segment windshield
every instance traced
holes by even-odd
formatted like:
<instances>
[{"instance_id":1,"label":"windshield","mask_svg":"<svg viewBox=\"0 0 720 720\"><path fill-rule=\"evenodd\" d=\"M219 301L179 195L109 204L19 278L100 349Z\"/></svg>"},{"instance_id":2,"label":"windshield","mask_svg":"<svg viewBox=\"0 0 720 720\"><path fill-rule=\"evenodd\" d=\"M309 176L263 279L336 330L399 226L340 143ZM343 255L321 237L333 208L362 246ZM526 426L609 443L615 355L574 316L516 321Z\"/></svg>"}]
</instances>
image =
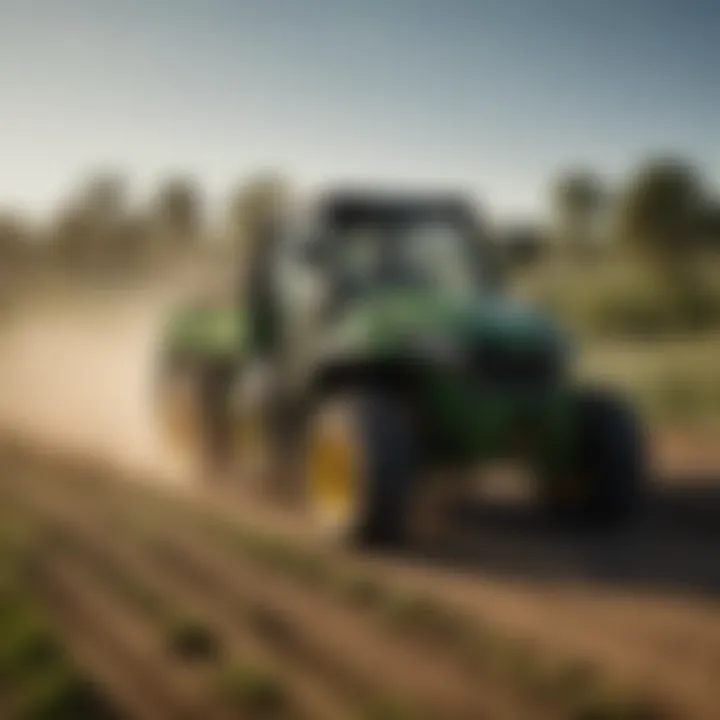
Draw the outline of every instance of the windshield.
<instances>
[{"instance_id":1,"label":"windshield","mask_svg":"<svg viewBox=\"0 0 720 720\"><path fill-rule=\"evenodd\" d=\"M390 287L400 287L436 291L443 294L464 294L472 292L476 288L478 280L475 257L470 245L472 241L467 229L444 220L425 220L416 222L405 222L393 225L367 224L338 230L332 244L337 248L336 267L338 283L349 294L362 294Z\"/></svg>"}]
</instances>

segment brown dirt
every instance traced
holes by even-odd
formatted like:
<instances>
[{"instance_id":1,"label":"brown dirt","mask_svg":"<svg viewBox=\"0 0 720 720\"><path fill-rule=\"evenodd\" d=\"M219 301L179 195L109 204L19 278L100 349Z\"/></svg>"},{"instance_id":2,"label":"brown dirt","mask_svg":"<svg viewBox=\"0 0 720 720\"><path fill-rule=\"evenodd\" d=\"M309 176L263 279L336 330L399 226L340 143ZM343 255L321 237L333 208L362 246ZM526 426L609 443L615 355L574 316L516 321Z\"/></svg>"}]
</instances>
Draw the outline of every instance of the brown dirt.
<instances>
[{"instance_id":1,"label":"brown dirt","mask_svg":"<svg viewBox=\"0 0 720 720\"><path fill-rule=\"evenodd\" d=\"M660 470L647 516L635 527L616 537L566 536L548 527L529 507L488 502L465 514L444 540L401 557L344 558L391 581L429 592L513 636L531 639L550 655L586 658L617 678L644 686L676 708L682 717L713 718L720 717L720 487L720 435L700 440L673 435L655 439ZM0 425L43 443L78 451L133 471L139 477L163 480L192 495L198 494L156 437L148 402L148 381L154 331L178 288L170 286L100 309L88 307L49 310L6 329L0 336ZM275 530L297 542L307 543L301 518L278 509L201 495L196 497L220 512ZM351 657L342 643L357 643L357 658L351 658L352 671L361 677L363 664L374 670L376 646L362 650L367 639L362 624L355 620L323 652L337 652L340 658ZM326 611L330 628L346 618L306 595L278 612L296 614L294 622L304 628L317 616L320 628ZM251 576L254 600L272 597L287 604L293 595L280 581ZM213 578L226 577L229 560L216 553L196 561ZM377 660L378 678L391 665ZM242 595L239 585L224 591ZM198 542L195 552L206 552ZM321 633L314 643L322 647Z\"/></svg>"},{"instance_id":2,"label":"brown dirt","mask_svg":"<svg viewBox=\"0 0 720 720\"><path fill-rule=\"evenodd\" d=\"M20 459L4 477L0 489L6 509L38 528L43 542L39 548L43 594L65 632L72 636L87 618L91 626L81 632L86 641L95 639L94 653L114 648L121 676L113 678L103 663L101 679L118 693L132 681L132 668L143 667L146 684L135 689L134 701L146 703L158 717L173 717L182 710L183 717L222 717L198 676L166 655L158 641L158 626L147 618L139 619L125 595L138 585L171 605L182 616L202 618L223 642L225 651L274 668L293 700L293 718L353 718L371 698L391 698L404 704L419 704L429 717L455 719L528 717L528 707L520 699L467 672L452 659L411 644L406 638L392 636L352 609L243 562L229 553L224 545L193 528L192 516L168 509L161 510L125 483L111 488L96 479L94 487L73 485L68 474L56 473L62 463L31 465ZM124 577L125 583L110 589L103 577ZM532 717L550 716L539 708Z\"/></svg>"},{"instance_id":3,"label":"brown dirt","mask_svg":"<svg viewBox=\"0 0 720 720\"><path fill-rule=\"evenodd\" d=\"M76 564L103 568L103 572L123 577L130 585L160 599L162 618L145 619L145 632L120 632L122 639L134 636L137 646L144 634L147 656L136 667L147 667L161 673L175 672L175 681L169 684L170 694L163 707L174 718L179 700L186 695L180 709L198 718L223 716L217 708L213 709L212 698L203 690L202 679L207 692L208 677L197 677L197 667L189 671L163 650L159 636L162 625L173 617L202 619L222 641L224 654L235 660L243 659L268 666L282 674L298 704L298 711L293 717L329 719L343 716L342 705L327 688L322 687L300 667L288 666L281 654L263 646L244 620L240 603L230 607L214 595L208 594L207 587L176 571L149 545L141 542L132 524L125 522L108 506L102 513L100 504L83 502L48 476L43 476L40 483L6 484L5 491L18 511L50 528L51 538L61 530L65 542L52 543L68 553L67 537L71 536L70 552ZM139 620L118 609L115 620L109 619L107 624L117 634L117 626L139 625ZM105 591L107 603L119 604L117 597L112 601L112 589ZM86 579L85 586L97 594L97 581L94 588ZM52 563L56 558L56 549L50 548ZM151 679L152 685L157 688L157 681Z\"/></svg>"},{"instance_id":4,"label":"brown dirt","mask_svg":"<svg viewBox=\"0 0 720 720\"><path fill-rule=\"evenodd\" d=\"M50 552L43 564L38 588L70 648L92 672L122 708L134 717L151 719L176 717L219 718L223 716L199 683L200 678L176 659L166 655L157 635L157 629L129 613L117 598L100 587L76 559L67 557L62 553Z\"/></svg>"}]
</instances>

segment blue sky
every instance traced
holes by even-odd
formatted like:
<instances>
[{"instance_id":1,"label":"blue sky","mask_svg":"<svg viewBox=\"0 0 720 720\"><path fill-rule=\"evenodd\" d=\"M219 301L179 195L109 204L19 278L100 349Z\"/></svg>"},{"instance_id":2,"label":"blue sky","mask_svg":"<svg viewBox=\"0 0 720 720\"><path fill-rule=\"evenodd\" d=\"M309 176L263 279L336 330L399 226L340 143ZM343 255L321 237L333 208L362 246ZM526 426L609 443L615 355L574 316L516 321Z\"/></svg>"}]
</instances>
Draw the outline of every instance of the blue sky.
<instances>
[{"instance_id":1,"label":"blue sky","mask_svg":"<svg viewBox=\"0 0 720 720\"><path fill-rule=\"evenodd\" d=\"M710 173L720 175L720 3L710 0L219 0L0 0L0 202L46 208L88 169L117 165L143 191L166 172L195 172L215 196L243 175L263 166L281 167L305 186L345 178L469 186L497 213L534 212L544 205L547 180L562 166L586 164L613 179L647 153L674 150L701 161Z\"/></svg>"}]
</instances>

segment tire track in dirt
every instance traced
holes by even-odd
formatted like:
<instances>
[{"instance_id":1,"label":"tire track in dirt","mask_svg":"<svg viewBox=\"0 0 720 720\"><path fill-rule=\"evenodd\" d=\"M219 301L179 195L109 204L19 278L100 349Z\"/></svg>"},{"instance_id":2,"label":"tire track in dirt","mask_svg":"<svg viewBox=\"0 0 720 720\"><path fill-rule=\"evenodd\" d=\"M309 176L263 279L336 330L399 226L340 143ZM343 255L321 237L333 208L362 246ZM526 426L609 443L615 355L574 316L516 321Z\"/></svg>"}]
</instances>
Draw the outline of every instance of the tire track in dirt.
<instances>
[{"instance_id":1,"label":"tire track in dirt","mask_svg":"<svg viewBox=\"0 0 720 720\"><path fill-rule=\"evenodd\" d=\"M720 605L716 596L621 582L616 584L583 578L583 567L557 574L485 571L482 558L494 553L491 568L496 568L504 556L537 555L538 544L548 540L549 531L523 538L522 531L479 529L467 536L452 540L447 552L434 548L408 556L359 558L361 564L387 581L424 592L514 637L529 639L550 656L586 658L618 681L649 689L682 716L713 719L720 716L720 695L717 690L720 673ZM284 518L274 507L260 517L254 506L250 514L239 501L231 512L223 501L212 504L229 516L271 527L300 543L306 534L293 517ZM539 547L543 564L562 563L563 554L573 555L583 538L556 539L551 536L546 548ZM707 544L705 528L699 528L705 569L715 573L720 567L720 545ZM611 557L623 554L622 538L590 541ZM691 538L695 528L686 528ZM661 555L665 542L657 547Z\"/></svg>"},{"instance_id":2,"label":"tire track in dirt","mask_svg":"<svg viewBox=\"0 0 720 720\"><path fill-rule=\"evenodd\" d=\"M88 667L111 692L121 692L119 699L131 716L151 720L174 720L180 717L199 720L203 718L218 720L229 717L227 713L222 713L203 689L195 673L175 664L157 643L157 632L152 626L129 614L113 595L103 591L77 560L60 552L53 552L50 558L37 569L36 585L73 651L86 660Z\"/></svg>"},{"instance_id":3,"label":"tire track in dirt","mask_svg":"<svg viewBox=\"0 0 720 720\"><path fill-rule=\"evenodd\" d=\"M101 506L82 502L63 491L62 486L45 477L43 483L29 482L22 488L15 485L9 490L13 499L28 518L39 518L49 531L79 562L83 562L112 575L114 580L122 578L124 583L133 584L154 606L158 601L167 620L172 612L177 618L196 618L213 630L215 636L222 639L227 660L240 659L266 666L280 673L294 701L298 703L297 712L290 716L312 720L332 720L350 716L347 703L312 673L286 659L283 652L267 646L249 624L241 603L225 604L203 584L171 567L116 514L103 514ZM157 630L150 625L149 633L157 635Z\"/></svg>"},{"instance_id":4,"label":"tire track in dirt","mask_svg":"<svg viewBox=\"0 0 720 720\"><path fill-rule=\"evenodd\" d=\"M284 638L279 645L298 689L308 686L313 676L327 679L327 684L354 698L356 710L370 698L410 698L432 717L459 718L527 717L529 710L479 677L466 675L455 663L387 635L355 611L336 605L312 590L306 592L290 582L246 564L206 538L179 512L161 514L156 507L146 507L146 521L137 523L139 510L137 496L128 502L128 487L105 494L105 488L96 488L94 493L80 492L71 500L45 481L29 481L22 492L31 493L36 512L53 513L77 531L84 525L85 545L100 549L108 563L112 555L143 581L154 582L177 597L191 599L206 618L212 614L224 636L230 636L239 623L238 608L256 608ZM124 537L123 549L109 547L107 534ZM326 717L337 718L350 716L335 709ZM309 717L319 717L316 705ZM533 718L544 714L535 708ZM136 545L131 559L129 548ZM247 637L241 645L247 650ZM87 520L91 512L96 518Z\"/></svg>"},{"instance_id":5,"label":"tire track in dirt","mask_svg":"<svg viewBox=\"0 0 720 720\"><path fill-rule=\"evenodd\" d=\"M511 702L476 676L463 677L462 670L439 655L429 657L422 647L414 648L407 642L397 642L356 611L341 607L316 590L300 587L294 582L263 570L244 558L208 540L204 529L185 524L158 531L157 524L148 529L151 545L155 545L165 564L182 568L217 597L224 596L262 610L275 618L282 619L294 645L323 672L333 677L335 686L353 688L357 697L370 696L374 693L411 697L434 716L481 717L497 717L501 707L503 717L512 718Z\"/></svg>"},{"instance_id":6,"label":"tire track in dirt","mask_svg":"<svg viewBox=\"0 0 720 720\"><path fill-rule=\"evenodd\" d=\"M96 683L102 694L120 713L111 717L130 717L151 720L174 720L178 718L223 720L229 716L220 712L190 669L164 652L156 627L128 609L122 599L108 592L84 563L67 550L57 526L53 527L43 518L8 494L4 477L1 491L3 523L11 514L14 525L25 528L26 540L20 561L24 591L43 612L41 617L49 619L71 654L85 671L85 676ZM33 668L22 665L15 669L28 673ZM42 672L42 656L35 669Z\"/></svg>"}]
</instances>

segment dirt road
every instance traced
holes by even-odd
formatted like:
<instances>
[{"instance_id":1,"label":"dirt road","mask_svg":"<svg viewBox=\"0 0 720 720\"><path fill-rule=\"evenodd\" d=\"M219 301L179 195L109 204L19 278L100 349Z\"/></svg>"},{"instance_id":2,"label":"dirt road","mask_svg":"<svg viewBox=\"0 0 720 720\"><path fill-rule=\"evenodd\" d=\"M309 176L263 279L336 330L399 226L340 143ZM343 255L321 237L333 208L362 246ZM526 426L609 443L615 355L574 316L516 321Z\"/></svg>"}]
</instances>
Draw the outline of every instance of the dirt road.
<instances>
[{"instance_id":1,"label":"dirt road","mask_svg":"<svg viewBox=\"0 0 720 720\"><path fill-rule=\"evenodd\" d=\"M703 464L705 474L699 478L679 476L682 463L673 465L674 476L658 480L646 519L623 535L611 538L564 536L547 527L529 508L489 503L472 509L443 544L399 558L357 558L353 560L388 579L431 594L511 636L529 640L550 655L586 659L616 678L649 689L683 717L720 718L720 538L720 477L713 477L713 458ZM57 306L19 319L0 333L0 425L44 442L83 452L146 477L187 483L156 437L147 398L153 334L178 288L170 285L121 300ZM293 540L303 534L301 519L270 508L224 504L219 510L264 525Z\"/></svg>"},{"instance_id":2,"label":"dirt road","mask_svg":"<svg viewBox=\"0 0 720 720\"><path fill-rule=\"evenodd\" d=\"M154 339L166 311L180 292L174 282L149 291L136 291L121 297L90 292L79 298L59 298L56 303L37 312L27 309L13 322L0 329L0 425L17 432L84 452L90 452L134 469L152 470L166 475L174 470L172 460L156 437L149 403Z\"/></svg>"}]
</instances>

